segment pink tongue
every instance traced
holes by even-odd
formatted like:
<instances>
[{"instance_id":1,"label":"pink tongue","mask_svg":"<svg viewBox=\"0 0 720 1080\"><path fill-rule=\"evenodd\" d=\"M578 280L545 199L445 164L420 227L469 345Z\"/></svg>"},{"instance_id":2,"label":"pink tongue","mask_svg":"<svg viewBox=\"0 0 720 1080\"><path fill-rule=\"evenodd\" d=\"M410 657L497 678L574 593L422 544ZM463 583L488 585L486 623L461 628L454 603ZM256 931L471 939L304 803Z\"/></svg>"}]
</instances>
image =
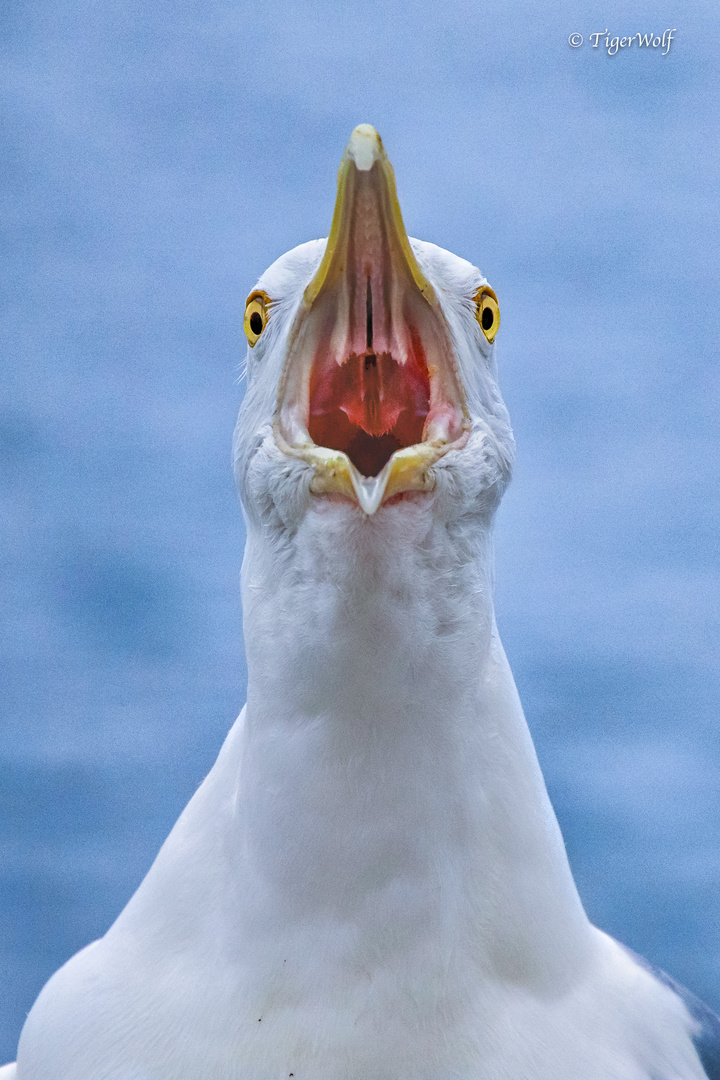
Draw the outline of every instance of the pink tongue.
<instances>
[{"instance_id":1,"label":"pink tongue","mask_svg":"<svg viewBox=\"0 0 720 1080\"><path fill-rule=\"evenodd\" d=\"M388 353L352 355L340 366L331 359L317 357L311 375L309 433L315 444L345 451L363 475L376 475L396 449L420 443L430 404L429 378L420 342L412 342L415 347L405 364L399 365Z\"/></svg>"},{"instance_id":2,"label":"pink tongue","mask_svg":"<svg viewBox=\"0 0 720 1080\"><path fill-rule=\"evenodd\" d=\"M340 408L352 423L371 435L379 436L387 433L395 427L401 414L406 413L405 422L417 427L420 438L429 407L429 385L426 372L424 377L418 368L409 364L400 367L389 354L369 354L364 356L353 356L340 367L336 366L324 386L317 395L313 394L313 411ZM326 401L322 392L326 387L328 392Z\"/></svg>"}]
</instances>

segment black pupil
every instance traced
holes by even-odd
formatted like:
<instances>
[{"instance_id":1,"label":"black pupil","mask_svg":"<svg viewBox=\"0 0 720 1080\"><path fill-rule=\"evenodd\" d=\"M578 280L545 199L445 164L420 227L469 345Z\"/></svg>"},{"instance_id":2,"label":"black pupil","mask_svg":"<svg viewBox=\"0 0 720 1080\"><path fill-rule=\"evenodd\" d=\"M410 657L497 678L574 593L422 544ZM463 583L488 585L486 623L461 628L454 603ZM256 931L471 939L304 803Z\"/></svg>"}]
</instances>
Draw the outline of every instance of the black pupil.
<instances>
[{"instance_id":1,"label":"black pupil","mask_svg":"<svg viewBox=\"0 0 720 1080\"><path fill-rule=\"evenodd\" d=\"M253 333L254 334L259 336L263 328L263 321L261 315L255 310L250 317L250 327Z\"/></svg>"},{"instance_id":2,"label":"black pupil","mask_svg":"<svg viewBox=\"0 0 720 1080\"><path fill-rule=\"evenodd\" d=\"M481 323L484 330L488 330L492 327L494 320L494 311L488 306L483 309L481 317Z\"/></svg>"}]
</instances>

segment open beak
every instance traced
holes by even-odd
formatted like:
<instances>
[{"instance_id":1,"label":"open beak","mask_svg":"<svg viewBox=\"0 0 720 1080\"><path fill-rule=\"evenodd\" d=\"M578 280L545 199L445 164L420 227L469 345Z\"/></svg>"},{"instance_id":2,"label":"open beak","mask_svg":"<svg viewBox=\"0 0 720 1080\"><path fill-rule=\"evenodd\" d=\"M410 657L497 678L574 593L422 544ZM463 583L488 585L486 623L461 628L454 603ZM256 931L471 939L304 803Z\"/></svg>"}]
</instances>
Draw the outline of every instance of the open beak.
<instances>
[{"instance_id":1,"label":"open beak","mask_svg":"<svg viewBox=\"0 0 720 1080\"><path fill-rule=\"evenodd\" d=\"M312 491L317 494L337 492L357 501L366 514L373 514L383 502L405 491L429 491L435 484L432 466L447 450L465 445L470 427L465 395L452 348L449 331L432 286L419 267L406 234L396 193L394 173L376 130L367 124L354 129L339 168L336 201L330 235L321 264L307 288L289 336L288 350L279 387L273 434L280 449L313 465Z\"/></svg>"}]
</instances>

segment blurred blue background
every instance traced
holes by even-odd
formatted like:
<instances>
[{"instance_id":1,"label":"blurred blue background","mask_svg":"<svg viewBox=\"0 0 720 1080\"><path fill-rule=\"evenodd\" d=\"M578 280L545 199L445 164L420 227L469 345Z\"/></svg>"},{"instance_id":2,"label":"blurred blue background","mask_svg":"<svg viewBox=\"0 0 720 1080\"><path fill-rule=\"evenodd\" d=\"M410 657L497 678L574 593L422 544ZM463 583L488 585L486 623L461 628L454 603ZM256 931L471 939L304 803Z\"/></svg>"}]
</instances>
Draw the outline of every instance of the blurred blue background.
<instances>
[{"instance_id":1,"label":"blurred blue background","mask_svg":"<svg viewBox=\"0 0 720 1080\"><path fill-rule=\"evenodd\" d=\"M255 4L234 0L5 0L2 17L2 315L0 431L2 706L0 749L0 1060L11 1059L26 1011L53 969L108 926L142 879L166 833L208 769L245 697L238 575L244 537L230 469L230 439L239 399L243 300L264 267L292 245L328 233L338 159L354 125L375 123L394 163L408 231L478 262L499 294L503 321L498 343L501 382L519 443L517 474L498 517L498 618L585 904L592 919L720 1008L720 821L718 487L718 32L718 6L697 1L674 12L665 2L552 5L385 0L346 7L323 0ZM671 51L591 48L589 34L606 29L617 35L677 30ZM586 37L579 50L566 43L573 31Z\"/></svg>"}]
</instances>

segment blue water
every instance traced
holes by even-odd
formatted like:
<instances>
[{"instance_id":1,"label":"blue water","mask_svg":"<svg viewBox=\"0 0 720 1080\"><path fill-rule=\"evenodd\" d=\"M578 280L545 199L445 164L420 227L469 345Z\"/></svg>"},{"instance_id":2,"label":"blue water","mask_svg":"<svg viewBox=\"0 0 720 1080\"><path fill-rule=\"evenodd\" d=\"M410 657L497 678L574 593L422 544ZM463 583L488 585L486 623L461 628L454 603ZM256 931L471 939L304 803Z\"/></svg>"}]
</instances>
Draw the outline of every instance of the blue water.
<instances>
[{"instance_id":1,"label":"blue water","mask_svg":"<svg viewBox=\"0 0 720 1080\"><path fill-rule=\"evenodd\" d=\"M499 294L503 321L498 340L501 382L518 437L518 467L497 523L497 614L584 901L593 919L720 1009L720 630L718 435L718 12L699 2L680 15L671 52L591 49L592 31L660 33L671 26L664 5L606 3L600 24L587 3L556 5L550 14L523 0L511 6L389 0L348 10L324 0L256 5L228 0L17 0L4 4L0 39L3 98L0 460L2 709L0 747L0 1060L11 1059L25 1014L45 980L69 955L106 929L140 881L179 812L209 767L245 696L238 576L244 538L230 470L230 439L239 399L243 299L264 267L286 248L328 232L339 156L353 125L368 120L379 128L394 164L408 229L479 263ZM571 32L584 33L584 47L568 47Z\"/></svg>"}]
</instances>

